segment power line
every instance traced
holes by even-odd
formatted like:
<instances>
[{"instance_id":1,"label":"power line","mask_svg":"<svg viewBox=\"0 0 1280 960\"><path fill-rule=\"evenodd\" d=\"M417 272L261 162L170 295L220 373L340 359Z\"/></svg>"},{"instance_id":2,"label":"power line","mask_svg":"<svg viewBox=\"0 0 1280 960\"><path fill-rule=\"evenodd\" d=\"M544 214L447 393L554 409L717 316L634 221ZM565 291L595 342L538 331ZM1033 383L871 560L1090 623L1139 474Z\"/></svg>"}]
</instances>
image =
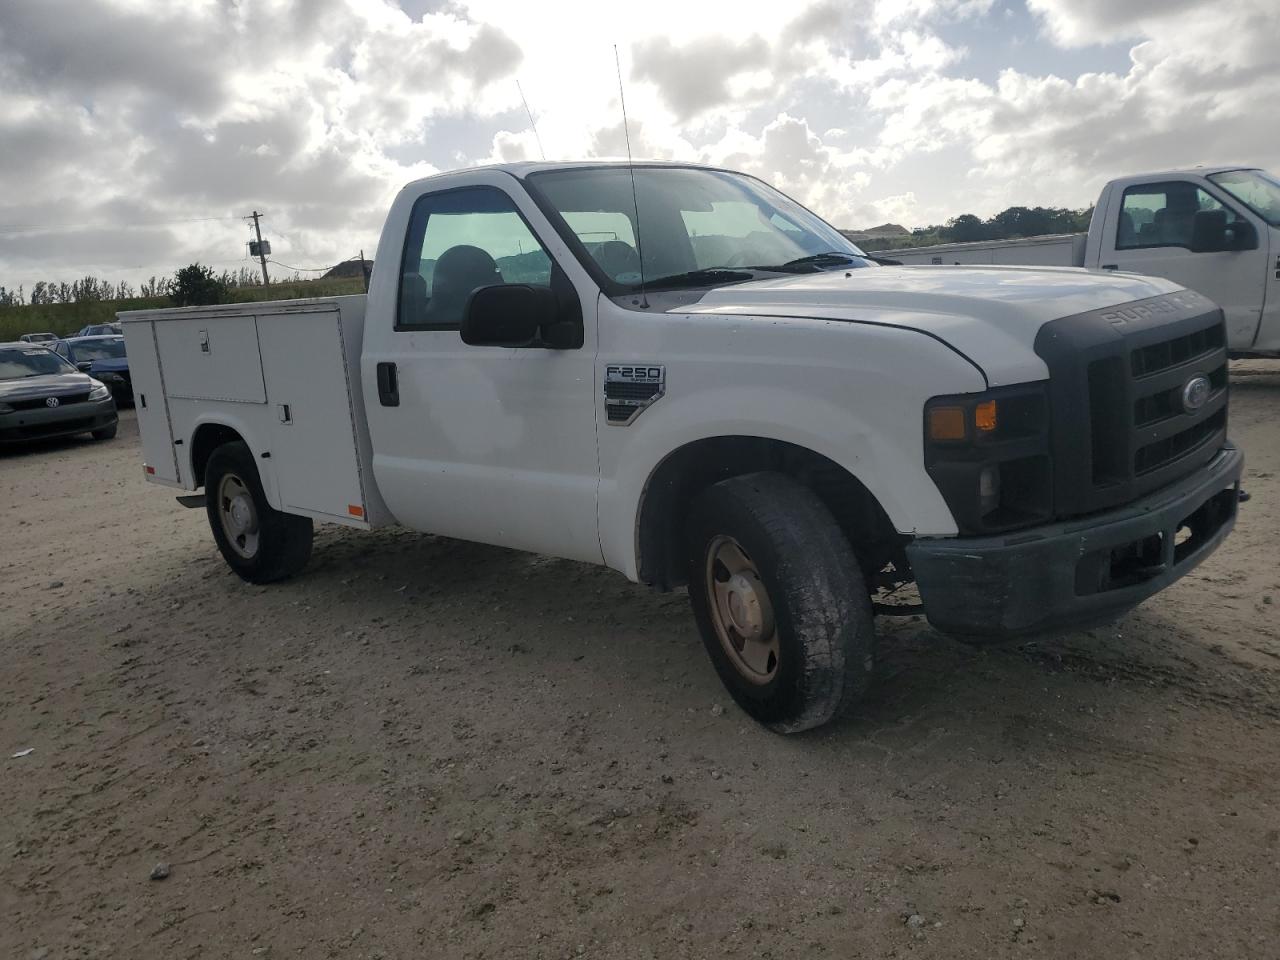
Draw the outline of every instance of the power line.
<instances>
[{"instance_id":1,"label":"power line","mask_svg":"<svg viewBox=\"0 0 1280 960\"><path fill-rule=\"evenodd\" d=\"M331 270L342 264L363 259L360 255L355 255L330 266L317 268L301 268L288 265L275 260L271 258L268 262L285 269L297 272L326 272Z\"/></svg>"}]
</instances>

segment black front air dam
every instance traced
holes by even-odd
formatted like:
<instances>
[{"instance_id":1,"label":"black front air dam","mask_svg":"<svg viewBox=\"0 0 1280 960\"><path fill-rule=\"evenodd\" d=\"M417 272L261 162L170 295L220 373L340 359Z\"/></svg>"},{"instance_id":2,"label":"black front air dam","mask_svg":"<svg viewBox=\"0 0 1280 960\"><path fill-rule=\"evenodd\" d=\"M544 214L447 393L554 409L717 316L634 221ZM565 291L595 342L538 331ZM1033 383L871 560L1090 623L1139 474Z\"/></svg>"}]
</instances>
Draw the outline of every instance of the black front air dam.
<instances>
[{"instance_id":1,"label":"black front air dam","mask_svg":"<svg viewBox=\"0 0 1280 960\"><path fill-rule=\"evenodd\" d=\"M1243 455L1228 442L1208 464L1182 480L1122 507L1090 516L998 536L918 539L906 547L930 624L943 632L999 639L1108 622L1186 574L1219 545L1234 525Z\"/></svg>"}]
</instances>

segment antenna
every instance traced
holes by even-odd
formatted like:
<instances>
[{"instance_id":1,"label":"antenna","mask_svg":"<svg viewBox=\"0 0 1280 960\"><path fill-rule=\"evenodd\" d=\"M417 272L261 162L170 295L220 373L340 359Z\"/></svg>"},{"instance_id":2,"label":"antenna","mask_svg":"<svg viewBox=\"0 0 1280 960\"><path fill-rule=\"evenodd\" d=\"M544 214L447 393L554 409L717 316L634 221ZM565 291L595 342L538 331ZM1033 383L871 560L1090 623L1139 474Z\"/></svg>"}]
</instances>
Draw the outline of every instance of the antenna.
<instances>
[{"instance_id":1,"label":"antenna","mask_svg":"<svg viewBox=\"0 0 1280 960\"><path fill-rule=\"evenodd\" d=\"M633 206L635 214L635 238L639 262L640 284L639 289L641 304L645 309L649 306L645 292L644 264L634 165L632 157L621 70L617 45L613 44L618 81L621 107L627 151L628 167L630 175L633 198Z\"/></svg>"},{"instance_id":2,"label":"antenna","mask_svg":"<svg viewBox=\"0 0 1280 960\"><path fill-rule=\"evenodd\" d=\"M531 128L534 133L543 162L546 160L545 153L533 116L518 79L517 78L516 84L529 120Z\"/></svg>"}]
</instances>

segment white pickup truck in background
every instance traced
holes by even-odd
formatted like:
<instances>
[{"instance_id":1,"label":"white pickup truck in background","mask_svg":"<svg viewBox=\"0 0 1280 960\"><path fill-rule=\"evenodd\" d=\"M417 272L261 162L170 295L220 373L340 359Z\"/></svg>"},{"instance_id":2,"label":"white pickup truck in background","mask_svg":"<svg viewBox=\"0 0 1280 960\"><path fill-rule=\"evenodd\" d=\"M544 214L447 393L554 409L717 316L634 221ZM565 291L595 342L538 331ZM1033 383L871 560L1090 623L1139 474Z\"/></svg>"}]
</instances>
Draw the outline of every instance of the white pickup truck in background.
<instances>
[{"instance_id":1,"label":"white pickup truck in background","mask_svg":"<svg viewBox=\"0 0 1280 960\"><path fill-rule=\"evenodd\" d=\"M1235 522L1242 457L1227 439L1227 358L1222 313L1211 301L1168 280L1076 269L879 267L826 223L757 179L723 170L676 164L524 163L459 171L408 184L394 202L382 231L368 296L122 313L148 480L203 495L211 531L227 564L257 584L297 574L310 558L314 520L369 529L397 522L416 530L596 563L661 589L686 586L708 654L728 690L748 714L782 732L830 721L865 690L871 676L878 597L914 581L928 619L940 629L971 637L1003 637L1109 620L1175 581L1218 546Z\"/></svg>"},{"instance_id":2,"label":"white pickup truck in background","mask_svg":"<svg viewBox=\"0 0 1280 960\"><path fill-rule=\"evenodd\" d=\"M1161 172L1115 179L1106 184L1095 206L1088 233L1041 236L1022 239L958 243L876 252L901 264L978 264L1087 267L1164 277L1206 296L1225 310L1229 351L1238 356L1280 356L1280 181L1264 171L1238 167L1214 167Z\"/></svg>"}]
</instances>

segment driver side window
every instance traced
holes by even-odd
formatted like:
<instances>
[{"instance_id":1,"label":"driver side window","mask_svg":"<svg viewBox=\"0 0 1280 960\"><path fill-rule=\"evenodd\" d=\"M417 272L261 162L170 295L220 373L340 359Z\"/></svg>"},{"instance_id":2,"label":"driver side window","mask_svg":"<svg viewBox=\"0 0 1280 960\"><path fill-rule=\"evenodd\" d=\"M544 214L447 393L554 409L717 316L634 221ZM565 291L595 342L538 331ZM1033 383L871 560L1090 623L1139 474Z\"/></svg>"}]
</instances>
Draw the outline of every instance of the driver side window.
<instances>
[{"instance_id":1,"label":"driver side window","mask_svg":"<svg viewBox=\"0 0 1280 960\"><path fill-rule=\"evenodd\" d=\"M402 262L396 329L459 330L466 301L476 288L496 284L523 284L550 287L553 262L505 192L491 187L471 187L420 197L411 212Z\"/></svg>"},{"instance_id":2,"label":"driver side window","mask_svg":"<svg viewBox=\"0 0 1280 960\"><path fill-rule=\"evenodd\" d=\"M1173 181L1132 186L1124 191L1116 238L1116 250L1175 246L1191 249L1196 215L1201 212L1224 211L1229 221L1236 221L1240 217L1200 187L1186 181Z\"/></svg>"}]
</instances>

